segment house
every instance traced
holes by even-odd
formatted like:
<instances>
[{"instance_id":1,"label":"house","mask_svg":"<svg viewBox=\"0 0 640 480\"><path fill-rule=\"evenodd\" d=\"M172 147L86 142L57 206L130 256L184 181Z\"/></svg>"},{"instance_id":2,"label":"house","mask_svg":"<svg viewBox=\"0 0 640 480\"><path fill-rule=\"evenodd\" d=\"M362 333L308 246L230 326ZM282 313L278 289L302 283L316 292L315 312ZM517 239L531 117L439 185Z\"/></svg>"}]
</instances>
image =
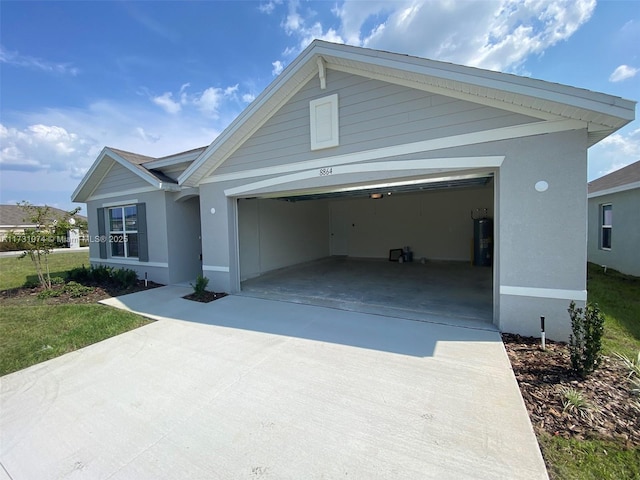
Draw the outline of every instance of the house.
<instances>
[{"instance_id":1,"label":"house","mask_svg":"<svg viewBox=\"0 0 640 480\"><path fill-rule=\"evenodd\" d=\"M548 338L566 339L570 331L567 308L571 299L582 305L586 300L586 187L587 149L634 119L635 102L603 94L534 79L409 56L314 40L209 146L157 159L109 148L104 148L71 198L88 206L91 263L130 267L158 282L168 284L194 279L200 272L210 279L210 290L240 293L244 281L284 268L332 256L385 259L392 248L411 246L415 259L469 262L473 259L473 212L493 220L481 242L492 251L486 273L489 280L490 320L503 331L539 335L539 316L546 316Z\"/></svg>"},{"instance_id":2,"label":"house","mask_svg":"<svg viewBox=\"0 0 640 480\"><path fill-rule=\"evenodd\" d=\"M38 226L24 218L27 216L23 207L16 204L5 204L0 206L0 239L4 240L8 233L19 234L24 233L25 228L35 228ZM64 217L69 212L53 207L48 207L52 218ZM81 225L87 223L87 218L81 215L76 214L72 218Z\"/></svg>"},{"instance_id":3,"label":"house","mask_svg":"<svg viewBox=\"0 0 640 480\"><path fill-rule=\"evenodd\" d=\"M640 277L640 160L627 166L595 180L588 184L588 261L614 269L624 273Z\"/></svg>"}]
</instances>

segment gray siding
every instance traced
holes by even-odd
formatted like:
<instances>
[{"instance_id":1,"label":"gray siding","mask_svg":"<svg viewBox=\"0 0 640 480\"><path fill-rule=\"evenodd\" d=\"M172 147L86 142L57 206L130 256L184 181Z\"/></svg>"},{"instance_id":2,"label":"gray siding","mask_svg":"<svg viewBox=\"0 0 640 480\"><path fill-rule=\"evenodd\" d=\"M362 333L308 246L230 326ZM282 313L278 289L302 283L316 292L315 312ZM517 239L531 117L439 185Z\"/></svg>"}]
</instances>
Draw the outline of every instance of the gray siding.
<instances>
[{"instance_id":1,"label":"gray siding","mask_svg":"<svg viewBox=\"0 0 640 480\"><path fill-rule=\"evenodd\" d=\"M94 192L92 192L92 196L99 195L113 194L116 195L120 192L128 190L150 187L151 185L115 161L113 166L101 182Z\"/></svg>"},{"instance_id":2,"label":"gray siding","mask_svg":"<svg viewBox=\"0 0 640 480\"><path fill-rule=\"evenodd\" d=\"M599 265L604 265L608 267L630 275L640 276L640 188L622 192L590 198L588 202L589 213L588 224L588 260ZM612 247L609 251L600 248L600 229L601 225L600 210L602 204L611 204L613 213L612 234Z\"/></svg>"},{"instance_id":3,"label":"gray siding","mask_svg":"<svg viewBox=\"0 0 640 480\"><path fill-rule=\"evenodd\" d=\"M328 155L339 155L363 150L407 143L531 122L533 118L443 96L340 72L330 71L326 90L320 90L316 81L311 81L277 112L217 170L219 174L322 158ZM338 92L339 98L339 116L340 146L318 151L310 151L309 101Z\"/></svg>"}]
</instances>

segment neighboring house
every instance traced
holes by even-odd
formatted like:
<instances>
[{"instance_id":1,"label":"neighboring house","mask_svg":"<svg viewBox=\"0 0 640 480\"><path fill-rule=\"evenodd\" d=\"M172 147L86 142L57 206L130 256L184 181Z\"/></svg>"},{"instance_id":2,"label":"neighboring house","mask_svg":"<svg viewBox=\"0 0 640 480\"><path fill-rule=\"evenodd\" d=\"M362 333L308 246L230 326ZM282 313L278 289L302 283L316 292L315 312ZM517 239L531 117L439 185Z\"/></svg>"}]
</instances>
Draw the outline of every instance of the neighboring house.
<instances>
[{"instance_id":1,"label":"neighboring house","mask_svg":"<svg viewBox=\"0 0 640 480\"><path fill-rule=\"evenodd\" d=\"M588 261L611 268L630 275L640 276L640 161L636 162L593 181L588 184Z\"/></svg>"},{"instance_id":2,"label":"neighboring house","mask_svg":"<svg viewBox=\"0 0 640 480\"><path fill-rule=\"evenodd\" d=\"M92 263L131 267L154 281L167 284L192 280L201 273L208 277L210 290L240 292L241 281L273 270L333 255L383 258L396 246L411 245L417 258L470 261L470 211L485 208L493 218L493 321L502 331L539 335L539 316L547 317L547 336L565 340L571 331L567 311L569 301L586 302L586 193L587 149L634 119L635 102L595 92L519 76L316 40L293 61L208 147L156 159L105 147L72 196L74 202L87 202L91 239L90 254ZM406 192L379 201L353 195L385 193L391 190Z\"/></svg>"},{"instance_id":3,"label":"neighboring house","mask_svg":"<svg viewBox=\"0 0 640 480\"><path fill-rule=\"evenodd\" d=\"M8 204L6 205L0 205L0 239L4 239L9 232L12 232L16 234L23 233L25 228L36 228L36 225L25 219L27 214L21 206L14 204ZM49 207L52 218L64 216L69 212L53 207ZM72 217L78 222L86 223L88 218L77 214Z\"/></svg>"}]
</instances>

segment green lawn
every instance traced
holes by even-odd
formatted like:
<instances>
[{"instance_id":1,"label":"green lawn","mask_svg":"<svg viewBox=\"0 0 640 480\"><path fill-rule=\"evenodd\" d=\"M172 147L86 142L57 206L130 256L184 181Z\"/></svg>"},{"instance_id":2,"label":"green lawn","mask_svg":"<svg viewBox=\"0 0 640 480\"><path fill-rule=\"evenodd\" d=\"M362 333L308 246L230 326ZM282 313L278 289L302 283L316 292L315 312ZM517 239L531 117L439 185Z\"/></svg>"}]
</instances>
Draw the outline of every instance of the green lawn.
<instances>
[{"instance_id":1,"label":"green lawn","mask_svg":"<svg viewBox=\"0 0 640 480\"><path fill-rule=\"evenodd\" d=\"M21 259L16 257L2 257L0 260L0 291L23 286L28 281L37 283L38 280L35 268L30 258L26 257ZM89 266L89 251L83 251L81 252L68 253L66 252L49 254L49 266L52 278L56 276L64 277L65 272L75 267L79 267L83 265Z\"/></svg>"},{"instance_id":2,"label":"green lawn","mask_svg":"<svg viewBox=\"0 0 640 480\"><path fill-rule=\"evenodd\" d=\"M0 304L0 375L4 375L81 348L146 324L151 321L137 315L98 304L80 304L52 305L35 297L29 297L27 302L23 299L16 301L3 300ZM34 266L29 258L4 257L0 259L0 290L18 287L29 281L37 280ZM71 268L89 264L88 252L70 253L50 254L51 275L64 277L64 273Z\"/></svg>"}]
</instances>

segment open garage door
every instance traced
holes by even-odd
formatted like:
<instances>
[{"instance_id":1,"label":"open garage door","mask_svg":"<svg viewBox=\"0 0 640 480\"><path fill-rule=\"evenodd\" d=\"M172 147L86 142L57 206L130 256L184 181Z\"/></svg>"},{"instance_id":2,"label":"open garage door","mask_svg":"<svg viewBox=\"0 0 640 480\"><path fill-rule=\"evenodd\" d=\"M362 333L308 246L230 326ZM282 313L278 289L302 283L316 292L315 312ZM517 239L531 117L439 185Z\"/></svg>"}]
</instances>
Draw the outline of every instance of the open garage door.
<instances>
[{"instance_id":1,"label":"open garage door","mask_svg":"<svg viewBox=\"0 0 640 480\"><path fill-rule=\"evenodd\" d=\"M471 215L492 217L494 198L493 177L488 175L470 179L433 182L400 184L390 187L365 186L352 191L324 192L238 199L239 258L242 294L364 311L382 311L410 318L442 316L491 321L493 316L493 288L492 261L474 262L474 221ZM491 243L492 230L483 240L485 247ZM405 253L399 258L393 251L399 249Z\"/></svg>"}]
</instances>

